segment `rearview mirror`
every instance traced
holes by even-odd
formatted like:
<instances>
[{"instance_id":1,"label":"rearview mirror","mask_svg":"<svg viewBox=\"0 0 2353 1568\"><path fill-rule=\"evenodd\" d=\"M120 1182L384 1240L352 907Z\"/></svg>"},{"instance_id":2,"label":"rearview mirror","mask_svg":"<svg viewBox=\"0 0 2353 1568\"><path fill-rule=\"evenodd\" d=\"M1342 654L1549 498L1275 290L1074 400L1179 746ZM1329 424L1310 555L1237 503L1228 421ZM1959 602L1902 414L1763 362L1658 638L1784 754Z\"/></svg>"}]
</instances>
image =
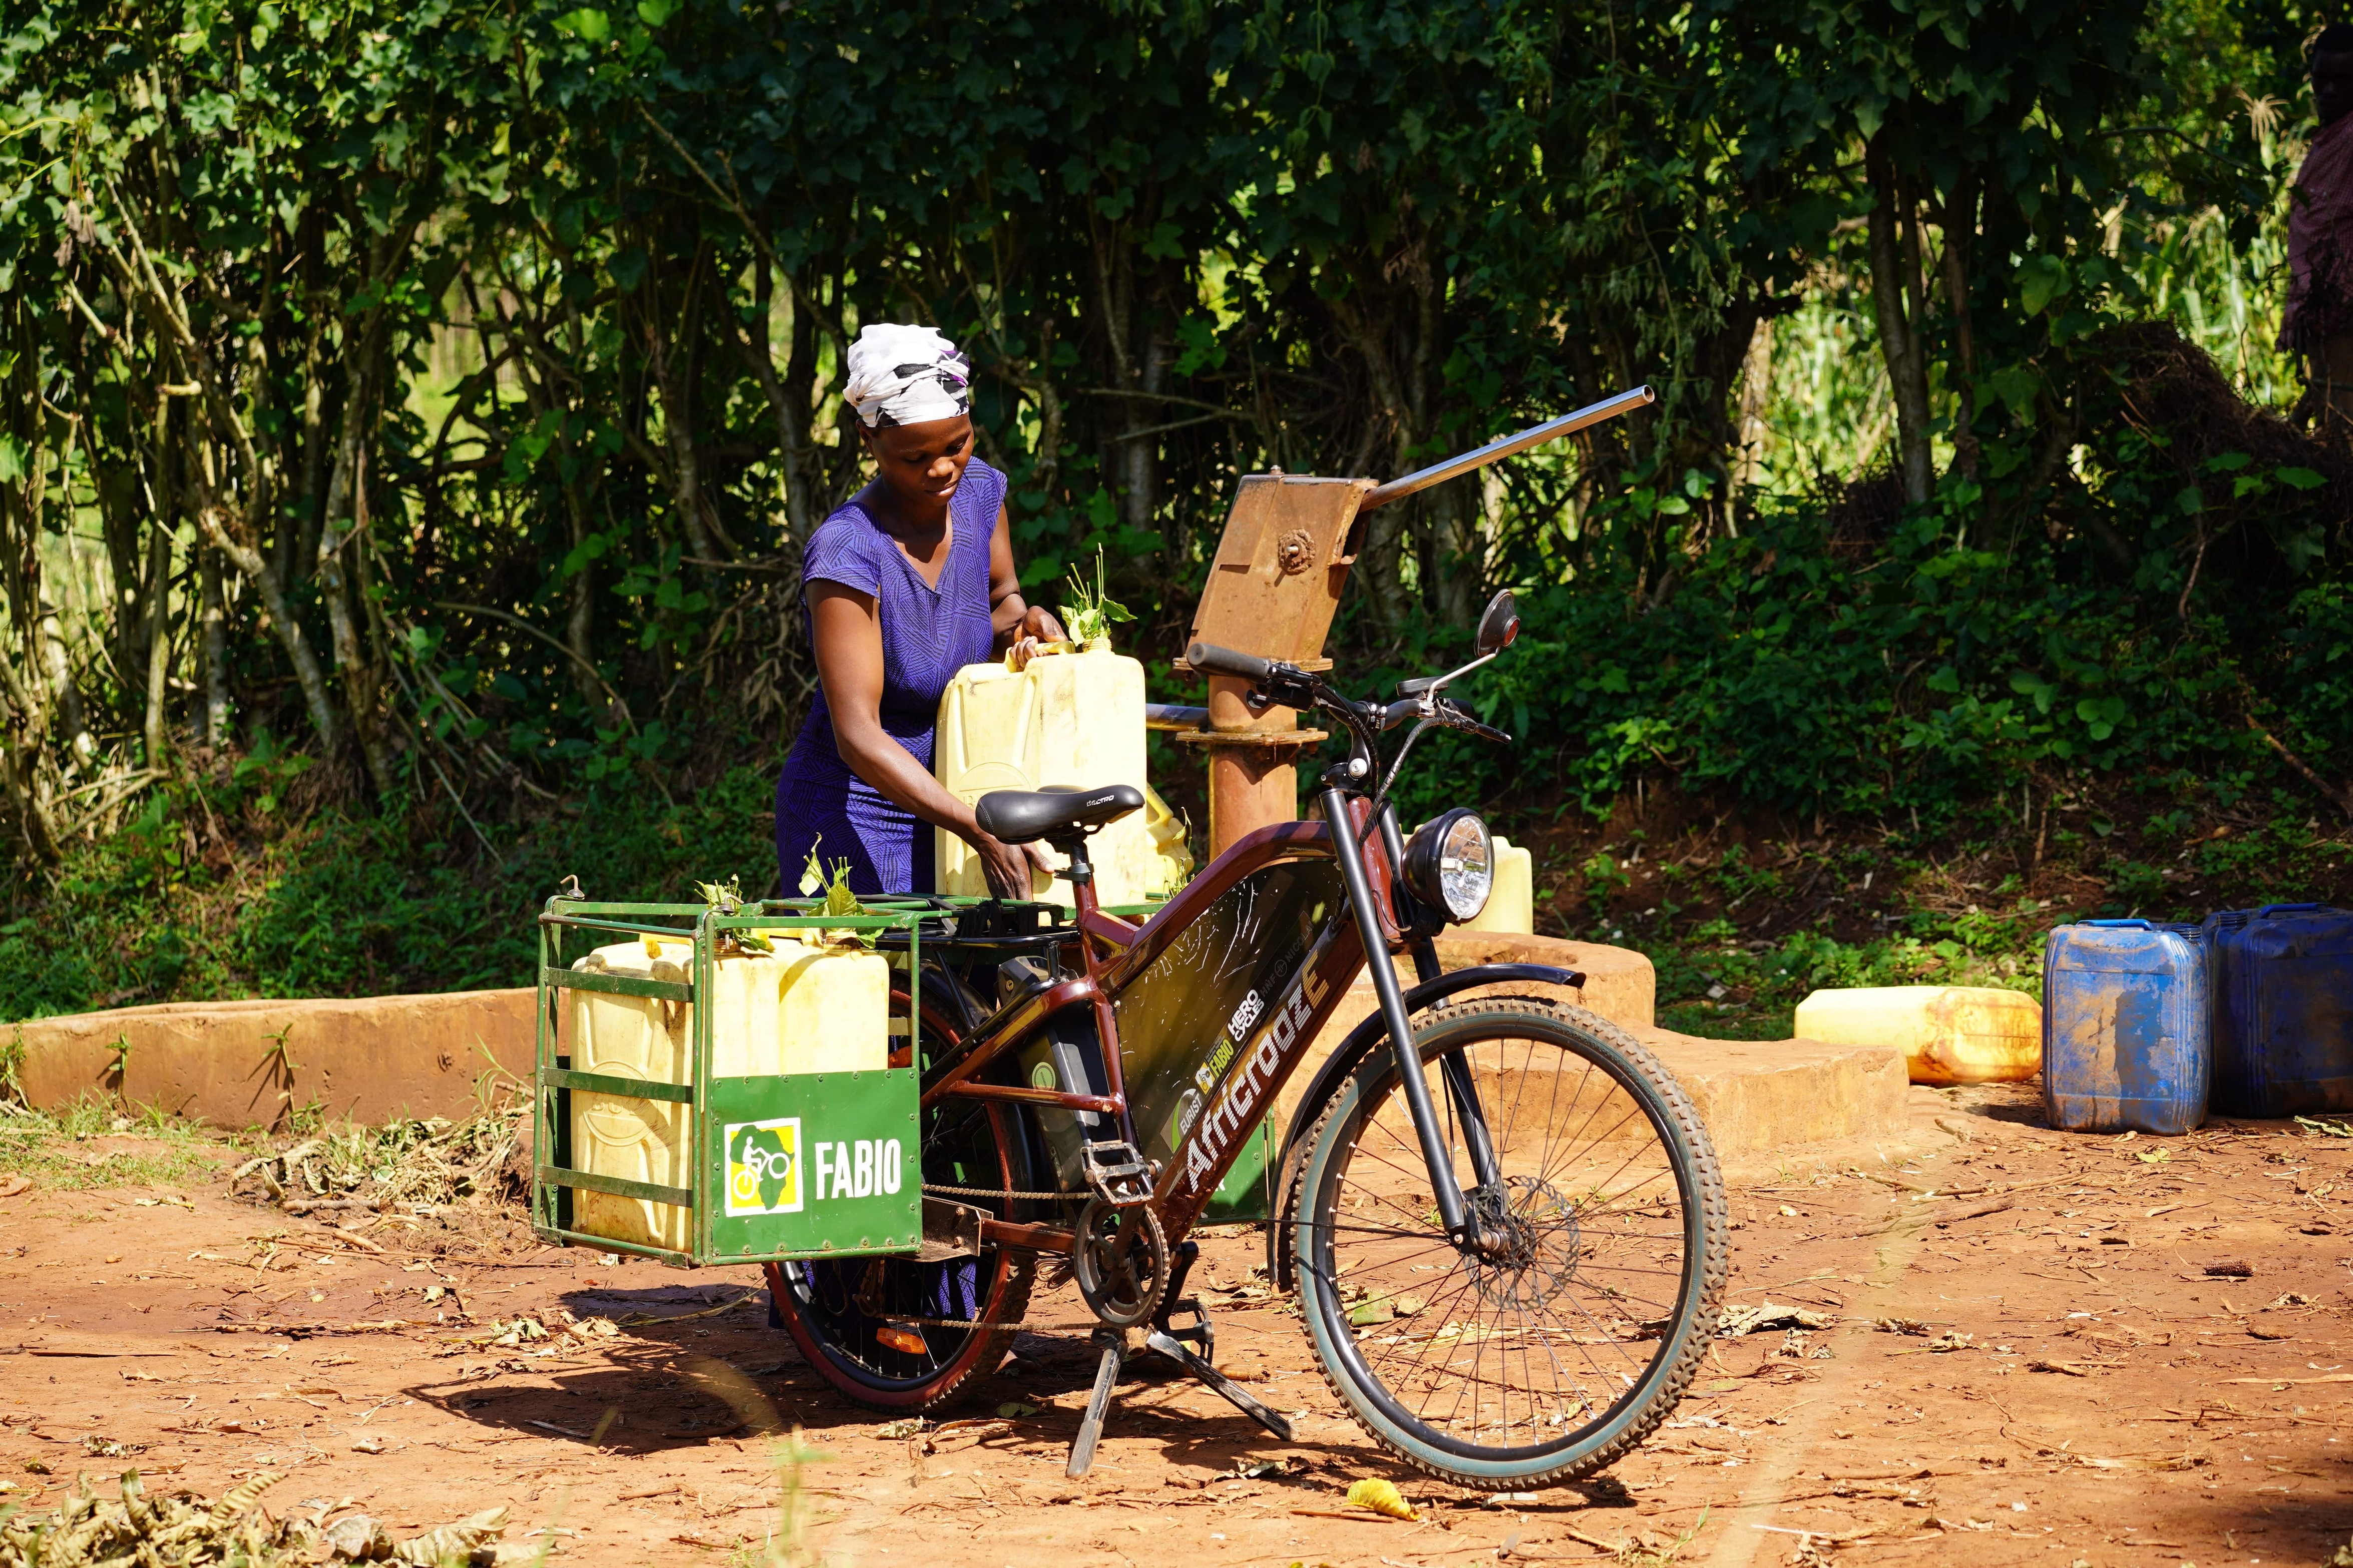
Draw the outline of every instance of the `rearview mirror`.
<instances>
[{"instance_id":1,"label":"rearview mirror","mask_svg":"<svg viewBox=\"0 0 2353 1568\"><path fill-rule=\"evenodd\" d=\"M1491 656L1500 652L1515 639L1520 626L1513 594L1507 590L1500 592L1491 600L1482 616L1476 633L1476 648L1481 656Z\"/></svg>"}]
</instances>

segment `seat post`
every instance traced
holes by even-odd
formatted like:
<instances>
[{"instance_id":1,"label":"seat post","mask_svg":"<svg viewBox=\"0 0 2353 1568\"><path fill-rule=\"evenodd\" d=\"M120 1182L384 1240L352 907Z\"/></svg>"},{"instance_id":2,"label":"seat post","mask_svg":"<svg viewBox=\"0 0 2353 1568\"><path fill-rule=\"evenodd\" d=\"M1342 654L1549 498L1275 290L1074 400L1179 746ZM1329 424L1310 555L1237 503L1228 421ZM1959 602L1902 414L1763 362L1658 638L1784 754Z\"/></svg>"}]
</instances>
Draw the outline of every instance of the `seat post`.
<instances>
[{"instance_id":1,"label":"seat post","mask_svg":"<svg viewBox=\"0 0 2353 1568\"><path fill-rule=\"evenodd\" d=\"M1087 979L1101 984L1107 965L1092 925L1102 915L1083 828L1046 841L1071 862L1061 874L1072 883L1079 946ZM1088 1148L1116 1149L1118 1158L1137 1172L1145 1168L1135 1150L1135 1135L1132 1113L1126 1103L1123 1056L1111 999L1099 993L1093 1001L1098 1045L1109 1095L1121 1103L1118 1122L1120 1141L1115 1146L1090 1141Z\"/></svg>"},{"instance_id":2,"label":"seat post","mask_svg":"<svg viewBox=\"0 0 2353 1568\"><path fill-rule=\"evenodd\" d=\"M1093 882L1092 865L1088 858L1086 837L1082 833L1057 840L1050 840L1051 847L1070 859L1069 868L1060 874L1072 883L1075 911L1082 928L1088 917L1100 912L1100 904Z\"/></svg>"}]
</instances>

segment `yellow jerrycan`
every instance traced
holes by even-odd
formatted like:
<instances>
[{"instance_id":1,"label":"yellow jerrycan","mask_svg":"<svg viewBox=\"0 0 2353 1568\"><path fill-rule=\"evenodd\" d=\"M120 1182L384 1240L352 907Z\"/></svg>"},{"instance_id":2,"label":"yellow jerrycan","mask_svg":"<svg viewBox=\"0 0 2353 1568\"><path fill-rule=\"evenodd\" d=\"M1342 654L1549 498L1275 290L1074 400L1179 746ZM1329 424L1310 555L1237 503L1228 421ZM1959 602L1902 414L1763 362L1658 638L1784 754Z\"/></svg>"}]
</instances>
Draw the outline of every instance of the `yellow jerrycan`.
<instances>
[{"instance_id":1,"label":"yellow jerrycan","mask_svg":"<svg viewBox=\"0 0 2353 1568\"><path fill-rule=\"evenodd\" d=\"M1149 791L1145 774L1145 673L1140 661L1111 651L1106 640L1077 651L1042 654L1018 672L998 662L966 666L951 681L940 700L935 743L935 776L951 794L970 805L990 791L1130 784L1147 792L1147 808L1117 820L1093 834L1089 843L1098 897L1106 907L1141 903L1172 893L1191 874L1181 829ZM934 829L939 893L987 897L989 891L979 858L964 840L944 829ZM1036 873L1031 897L1069 906L1074 901L1070 883Z\"/></svg>"},{"instance_id":2,"label":"yellow jerrycan","mask_svg":"<svg viewBox=\"0 0 2353 1568\"><path fill-rule=\"evenodd\" d=\"M1499 933L1534 934L1532 852L1498 836L1493 837L1494 874L1489 900L1480 914L1455 929Z\"/></svg>"},{"instance_id":3,"label":"yellow jerrycan","mask_svg":"<svg viewBox=\"0 0 2353 1568\"><path fill-rule=\"evenodd\" d=\"M1916 985L1823 990L1810 994L1795 1010L1794 1035L1828 1044L1894 1047L1905 1054L1909 1082L1941 1085L2023 1080L2036 1076L2042 1062L2042 1011L2031 996L2000 988Z\"/></svg>"},{"instance_id":4,"label":"yellow jerrycan","mask_svg":"<svg viewBox=\"0 0 2353 1568\"><path fill-rule=\"evenodd\" d=\"M881 955L852 947L807 944L786 931L768 932L775 952L723 954L714 963L709 1004L712 1010L712 1073L717 1077L873 1070L888 1066L888 963ZM674 1085L692 1082L693 1004L571 989L566 1038L574 1069ZM693 1186L694 1128L692 1110L685 1104L574 1090L571 1095L573 1153L575 1169L677 1188ZM575 1193L575 1228L617 1241L687 1250L691 1212L681 1206L583 1190ZM685 982L691 978L692 944L649 935L636 942L600 947L572 967L634 977Z\"/></svg>"}]
</instances>

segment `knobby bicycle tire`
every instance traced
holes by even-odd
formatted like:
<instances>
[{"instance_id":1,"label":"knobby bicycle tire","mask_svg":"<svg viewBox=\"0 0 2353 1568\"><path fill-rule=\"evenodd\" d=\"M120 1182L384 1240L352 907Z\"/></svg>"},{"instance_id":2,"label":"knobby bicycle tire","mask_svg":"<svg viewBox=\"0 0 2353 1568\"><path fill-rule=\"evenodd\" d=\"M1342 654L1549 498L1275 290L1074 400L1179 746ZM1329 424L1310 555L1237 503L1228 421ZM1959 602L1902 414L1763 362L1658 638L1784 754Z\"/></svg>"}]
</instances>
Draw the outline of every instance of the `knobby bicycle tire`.
<instances>
[{"instance_id":1,"label":"knobby bicycle tire","mask_svg":"<svg viewBox=\"0 0 2353 1568\"><path fill-rule=\"evenodd\" d=\"M1415 1036L1451 1144L1470 1135L1445 1085L1448 1056L1478 1072L1473 1047L1526 1042L1520 1083L1532 1088L1552 1070L1544 1149L1533 1176L1523 1171L1478 1197L1458 1156L1467 1199L1487 1203L1494 1232L1521 1237L1515 1263L1466 1258L1439 1232L1433 1206L1419 1215L1380 1192L1429 1174L1406 1123L1402 1152L1374 1150L1375 1133L1397 1144L1403 1095L1391 1053L1377 1050L1336 1090L1308 1132L1290 1197L1291 1247L1303 1326L1327 1384L1356 1420L1388 1450L1425 1472L1472 1489L1515 1489L1570 1480L1604 1468L1633 1448L1667 1416L1690 1384L1714 1333L1729 1270L1728 1210L1712 1143L1687 1095L1651 1053L1623 1029L1576 1006L1499 999L1449 1004L1418 1019ZM1667 1272L1601 1261L1671 1234L1641 1230L1657 1199L1572 1201L1549 1142L1555 1119L1572 1116L1590 1095L1586 1126L1620 1103L1629 1108L1597 1147L1640 1112L1672 1176L1679 1252L1672 1307L1655 1321L1624 1317L1642 1297L1605 1281ZM1604 1406L1581 1395L1593 1415L1555 1439L1482 1447L1479 1431L1512 1432L1512 1390L1483 1371L1490 1344L1506 1377L1515 1349L1531 1383L1547 1363L1555 1375L1550 1415L1540 1393L1524 1390L1521 1407L1533 1436L1548 1422L1563 1426L1562 1358L1580 1351L1603 1382L1596 1344L1625 1352L1630 1335L1655 1334L1658 1348L1635 1373L1607 1371L1627 1385ZM1577 1299L1584 1327L1613 1332L1580 1334L1546 1324L1485 1324L1490 1299L1547 1308L1580 1285L1615 1317L1601 1321ZM1382 1248L1441 1276L1420 1299L1395 1290L1382 1298L1348 1279L1379 1279L1388 1263L1356 1268ZM1447 1416L1411 1408L1390 1382L1418 1381L1436 1399L1466 1349L1472 1358ZM1504 1165L1526 1164L1514 1101L1511 1125L1488 1128ZM1357 1160L1376 1160L1359 1197L1343 1197ZM1491 1396L1501 1410L1501 1426L1478 1424ZM1573 1066L1577 1074L1566 1113L1557 1100ZM1471 1437L1454 1430L1467 1390ZM1508 1075L1498 1071L1480 1103L1498 1096ZM1366 1358L1366 1343L1388 1360L1386 1373ZM1336 1258L1343 1245L1363 1248L1352 1263ZM1337 1218L1352 1209L1381 1223Z\"/></svg>"}]
</instances>

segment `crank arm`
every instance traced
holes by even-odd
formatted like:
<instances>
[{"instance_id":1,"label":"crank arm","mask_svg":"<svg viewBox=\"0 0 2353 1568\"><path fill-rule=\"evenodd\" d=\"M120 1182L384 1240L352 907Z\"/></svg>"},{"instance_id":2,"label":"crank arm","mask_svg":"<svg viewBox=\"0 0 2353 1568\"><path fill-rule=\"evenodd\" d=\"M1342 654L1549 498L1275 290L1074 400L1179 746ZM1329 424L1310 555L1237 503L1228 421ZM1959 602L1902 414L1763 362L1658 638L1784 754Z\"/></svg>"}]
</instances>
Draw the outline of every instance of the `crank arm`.
<instances>
[{"instance_id":1,"label":"crank arm","mask_svg":"<svg viewBox=\"0 0 2353 1568\"><path fill-rule=\"evenodd\" d=\"M1006 1221L984 1216L980 1222L980 1240L985 1243L1033 1251L1069 1254L1074 1247L1073 1232L1065 1227L1049 1225Z\"/></svg>"},{"instance_id":2,"label":"crank arm","mask_svg":"<svg viewBox=\"0 0 2353 1568\"><path fill-rule=\"evenodd\" d=\"M1286 1442L1293 1440L1293 1433L1289 1420L1259 1401L1166 1331L1155 1330L1145 1338L1146 1347L1171 1359L1225 1398L1268 1432Z\"/></svg>"}]
</instances>

